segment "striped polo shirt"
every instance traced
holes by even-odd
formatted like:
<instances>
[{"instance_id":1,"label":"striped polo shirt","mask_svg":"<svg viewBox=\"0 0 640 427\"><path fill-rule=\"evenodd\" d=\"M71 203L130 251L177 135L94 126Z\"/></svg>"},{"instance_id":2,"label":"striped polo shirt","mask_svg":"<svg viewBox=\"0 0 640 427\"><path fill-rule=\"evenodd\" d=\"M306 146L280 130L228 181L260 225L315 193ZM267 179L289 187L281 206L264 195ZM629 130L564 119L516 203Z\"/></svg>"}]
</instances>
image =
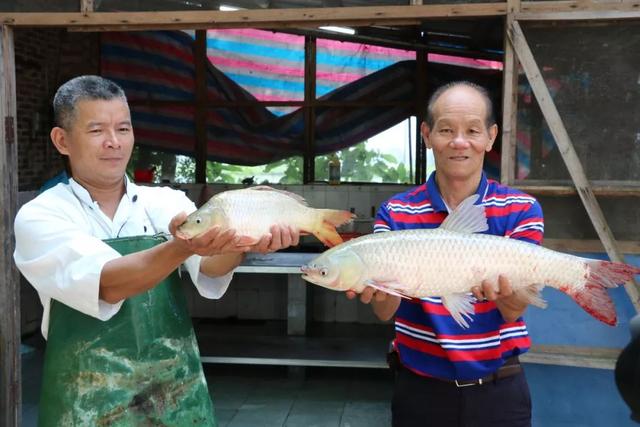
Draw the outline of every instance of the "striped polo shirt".
<instances>
[{"instance_id":1,"label":"striped polo shirt","mask_svg":"<svg viewBox=\"0 0 640 427\"><path fill-rule=\"evenodd\" d=\"M404 366L418 374L440 378L466 380L481 378L493 372L504 363L506 358L526 352L530 346L530 340L523 318L509 324L504 321L494 302L475 302L475 315L467 330L458 325L438 297L416 299L402 300L395 317L395 336L394 345ZM480 196L476 204L484 204L489 228L484 234L504 236L537 244L541 244L544 228L542 210L536 199L522 192L487 179L484 173L476 193ZM448 209L441 196L435 180L435 171L425 184L395 196L383 203L378 212L374 226L374 232L424 228L437 228L448 215Z\"/></svg>"}]
</instances>

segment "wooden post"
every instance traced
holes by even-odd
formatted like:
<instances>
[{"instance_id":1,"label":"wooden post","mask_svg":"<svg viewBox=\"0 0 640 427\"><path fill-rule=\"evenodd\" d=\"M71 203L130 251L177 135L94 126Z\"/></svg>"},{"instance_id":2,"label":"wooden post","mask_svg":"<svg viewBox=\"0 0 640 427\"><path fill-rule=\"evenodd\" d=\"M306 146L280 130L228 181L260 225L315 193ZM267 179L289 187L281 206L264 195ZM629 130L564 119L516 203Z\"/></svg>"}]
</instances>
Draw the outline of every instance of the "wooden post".
<instances>
[{"instance_id":1,"label":"wooden post","mask_svg":"<svg viewBox=\"0 0 640 427\"><path fill-rule=\"evenodd\" d=\"M511 25L514 20L514 14L520 11L520 0L507 0L507 13L505 25L504 57L503 66L503 93L501 155L501 182L506 185L512 185L515 178L516 158L516 133L518 93L518 64L513 47L509 42L506 34Z\"/></svg>"},{"instance_id":2,"label":"wooden post","mask_svg":"<svg viewBox=\"0 0 640 427\"><path fill-rule=\"evenodd\" d=\"M304 142L305 146L303 164L303 183L307 183L315 181L315 120L316 110L314 106L316 97L316 38L312 36L306 36L305 41L304 98L305 105L304 118Z\"/></svg>"},{"instance_id":3,"label":"wooden post","mask_svg":"<svg viewBox=\"0 0 640 427\"><path fill-rule=\"evenodd\" d=\"M20 278L13 261L14 243L14 232L13 223L17 207L18 175L16 118L15 66L13 32L11 27L1 26L0 31L0 186L0 234L2 238L2 250L0 254L0 426L19 426L21 419L21 390L20 377L21 373L20 352Z\"/></svg>"},{"instance_id":4,"label":"wooden post","mask_svg":"<svg viewBox=\"0 0 640 427\"><path fill-rule=\"evenodd\" d=\"M206 60L207 62L206 37L206 30L196 30L196 35L193 52L194 58L196 87L194 96L195 132L195 147L196 177L196 183L206 184L207 179L206 172L208 138L207 123L207 73Z\"/></svg>"},{"instance_id":5,"label":"wooden post","mask_svg":"<svg viewBox=\"0 0 640 427\"><path fill-rule=\"evenodd\" d=\"M611 261L624 262L624 258L617 248L617 244L596 198L572 143L553 100L527 42L523 32L518 22L514 21L507 33L528 79L547 123L552 133L578 193L582 201L594 227ZM634 280L624 285L636 310L640 313L640 295L638 287Z\"/></svg>"},{"instance_id":6,"label":"wooden post","mask_svg":"<svg viewBox=\"0 0 640 427\"><path fill-rule=\"evenodd\" d=\"M428 53L426 49L416 49L416 81L417 87L415 105L416 117L416 158L415 183L420 184L426 182L426 173L427 169L426 158L426 147L422 140L420 129L422 122L426 116L427 100L427 88L428 58Z\"/></svg>"},{"instance_id":7,"label":"wooden post","mask_svg":"<svg viewBox=\"0 0 640 427\"><path fill-rule=\"evenodd\" d=\"M95 8L94 4L94 0L82 0L80 1L81 13L85 16L90 13L94 12L94 8Z\"/></svg>"}]
</instances>

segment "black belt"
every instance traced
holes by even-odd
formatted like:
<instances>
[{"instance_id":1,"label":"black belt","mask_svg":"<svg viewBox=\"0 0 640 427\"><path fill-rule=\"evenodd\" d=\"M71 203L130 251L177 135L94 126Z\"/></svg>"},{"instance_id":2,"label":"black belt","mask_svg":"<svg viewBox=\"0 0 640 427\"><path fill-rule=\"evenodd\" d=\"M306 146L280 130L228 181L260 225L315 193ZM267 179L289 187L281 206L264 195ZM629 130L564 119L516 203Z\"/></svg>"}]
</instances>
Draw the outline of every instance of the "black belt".
<instances>
[{"instance_id":1,"label":"black belt","mask_svg":"<svg viewBox=\"0 0 640 427\"><path fill-rule=\"evenodd\" d=\"M522 367L516 355L507 359L503 365L491 374L479 379L471 380L454 380L432 377L421 377L429 380L433 380L447 383L454 384L458 387L463 387L486 384L492 382L518 374L522 371ZM399 364L405 369L413 373L413 372Z\"/></svg>"}]
</instances>

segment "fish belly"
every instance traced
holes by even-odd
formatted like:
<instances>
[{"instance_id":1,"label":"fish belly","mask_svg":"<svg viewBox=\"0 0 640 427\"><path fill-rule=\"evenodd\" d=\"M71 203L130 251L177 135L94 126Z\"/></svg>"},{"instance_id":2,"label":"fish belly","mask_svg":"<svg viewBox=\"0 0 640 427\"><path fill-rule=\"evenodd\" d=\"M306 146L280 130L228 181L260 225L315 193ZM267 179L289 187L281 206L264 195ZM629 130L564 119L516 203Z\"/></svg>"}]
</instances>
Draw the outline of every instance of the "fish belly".
<instances>
[{"instance_id":1,"label":"fish belly","mask_svg":"<svg viewBox=\"0 0 640 427\"><path fill-rule=\"evenodd\" d=\"M395 282L404 286L406 294L415 297L441 296L453 293L466 292L486 279L497 285L498 276L503 275L508 278L513 288L517 289L533 284L543 284L558 287L563 285L582 286L585 281L585 264L580 258L546 249L532 244L495 236L475 234L470 235L442 230L416 230L388 233L380 233L380 237L355 249L367 266L370 280Z\"/></svg>"}]
</instances>

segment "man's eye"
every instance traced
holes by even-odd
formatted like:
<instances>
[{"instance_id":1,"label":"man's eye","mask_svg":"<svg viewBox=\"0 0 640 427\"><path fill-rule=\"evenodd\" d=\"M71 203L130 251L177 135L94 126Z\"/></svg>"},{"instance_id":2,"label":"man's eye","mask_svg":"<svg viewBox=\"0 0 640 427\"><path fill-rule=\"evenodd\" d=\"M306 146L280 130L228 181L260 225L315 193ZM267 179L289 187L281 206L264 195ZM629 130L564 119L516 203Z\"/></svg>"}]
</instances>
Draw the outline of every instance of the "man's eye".
<instances>
[{"instance_id":1,"label":"man's eye","mask_svg":"<svg viewBox=\"0 0 640 427\"><path fill-rule=\"evenodd\" d=\"M440 130L440 133L451 133L452 131L452 130L448 128L444 128Z\"/></svg>"},{"instance_id":2,"label":"man's eye","mask_svg":"<svg viewBox=\"0 0 640 427\"><path fill-rule=\"evenodd\" d=\"M130 131L130 129L128 128L120 128L119 131L123 133L126 133Z\"/></svg>"}]
</instances>

